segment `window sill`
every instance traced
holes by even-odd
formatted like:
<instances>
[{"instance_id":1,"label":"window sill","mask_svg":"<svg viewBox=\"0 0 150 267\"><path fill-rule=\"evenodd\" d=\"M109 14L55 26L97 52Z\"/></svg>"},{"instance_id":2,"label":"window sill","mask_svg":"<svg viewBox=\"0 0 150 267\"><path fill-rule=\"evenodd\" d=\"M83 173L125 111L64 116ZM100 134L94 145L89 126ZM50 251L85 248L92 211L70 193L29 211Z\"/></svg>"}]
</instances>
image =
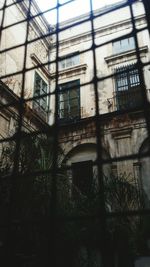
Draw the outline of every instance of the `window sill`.
<instances>
[{"instance_id":1,"label":"window sill","mask_svg":"<svg viewBox=\"0 0 150 267\"><path fill-rule=\"evenodd\" d=\"M107 57L104 58L106 62L108 65L109 66L110 66L123 62L129 61L129 57L131 59L135 59L133 60L137 59L136 54L136 49L135 49L121 53L117 54ZM140 53L141 58L144 57L148 50L148 48L149 47L145 46L140 48L139 47Z\"/></svg>"}]
</instances>

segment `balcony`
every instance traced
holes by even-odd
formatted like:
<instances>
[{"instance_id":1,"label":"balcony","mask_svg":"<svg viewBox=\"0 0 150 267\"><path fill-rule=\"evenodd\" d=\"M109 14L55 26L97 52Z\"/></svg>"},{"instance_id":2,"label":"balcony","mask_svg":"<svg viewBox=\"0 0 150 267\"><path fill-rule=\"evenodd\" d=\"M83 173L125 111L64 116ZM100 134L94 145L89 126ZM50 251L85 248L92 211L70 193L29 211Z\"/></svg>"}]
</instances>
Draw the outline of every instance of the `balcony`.
<instances>
[{"instance_id":1,"label":"balcony","mask_svg":"<svg viewBox=\"0 0 150 267\"><path fill-rule=\"evenodd\" d=\"M134 86L136 87L132 87L128 90L126 90L115 92L114 91L114 96L111 98L107 99L108 103L108 106L109 112L118 111L128 110L133 109L140 108L142 105L142 101L141 88L138 86Z\"/></svg>"},{"instance_id":2,"label":"balcony","mask_svg":"<svg viewBox=\"0 0 150 267\"><path fill-rule=\"evenodd\" d=\"M62 109L59 109L59 121L62 125L63 124L71 122L74 123L80 120L81 118L82 108L78 107L80 106L75 106L73 107L72 105L71 109L66 108Z\"/></svg>"}]
</instances>

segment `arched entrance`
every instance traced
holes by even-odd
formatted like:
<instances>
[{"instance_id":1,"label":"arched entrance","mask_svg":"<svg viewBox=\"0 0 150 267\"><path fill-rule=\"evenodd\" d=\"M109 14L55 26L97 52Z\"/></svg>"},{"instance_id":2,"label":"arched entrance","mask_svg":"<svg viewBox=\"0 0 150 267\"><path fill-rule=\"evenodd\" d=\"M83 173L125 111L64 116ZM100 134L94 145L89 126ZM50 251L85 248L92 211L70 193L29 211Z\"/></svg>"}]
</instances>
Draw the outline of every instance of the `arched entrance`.
<instances>
[{"instance_id":1,"label":"arched entrance","mask_svg":"<svg viewBox=\"0 0 150 267\"><path fill-rule=\"evenodd\" d=\"M97 158L96 144L90 143L85 143L74 148L67 154L64 160L65 164L71 168L67 171L70 179L71 184L72 183L82 191L82 193L86 194L89 192L93 182L97 182L97 178L98 174L97 169L97 164L95 164L95 162ZM109 177L111 172L111 165L109 164L104 164L103 167L103 175ZM104 149L103 149L102 153L102 157L105 159L109 159L110 157L108 152Z\"/></svg>"}]
</instances>

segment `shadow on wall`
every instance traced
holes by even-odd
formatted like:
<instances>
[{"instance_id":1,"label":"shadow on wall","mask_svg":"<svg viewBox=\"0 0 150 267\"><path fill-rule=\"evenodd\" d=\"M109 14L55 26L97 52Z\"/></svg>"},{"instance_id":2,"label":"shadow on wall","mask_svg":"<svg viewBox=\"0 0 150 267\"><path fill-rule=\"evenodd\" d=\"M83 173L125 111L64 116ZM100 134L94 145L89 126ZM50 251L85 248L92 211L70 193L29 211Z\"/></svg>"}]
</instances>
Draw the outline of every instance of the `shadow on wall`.
<instances>
[{"instance_id":1,"label":"shadow on wall","mask_svg":"<svg viewBox=\"0 0 150 267\"><path fill-rule=\"evenodd\" d=\"M150 181L149 177L150 173L150 158L149 156L145 156L143 155L149 152L149 142L148 137L143 143L139 151L140 169L140 174L142 186L143 190L144 202L146 208L150 207Z\"/></svg>"}]
</instances>

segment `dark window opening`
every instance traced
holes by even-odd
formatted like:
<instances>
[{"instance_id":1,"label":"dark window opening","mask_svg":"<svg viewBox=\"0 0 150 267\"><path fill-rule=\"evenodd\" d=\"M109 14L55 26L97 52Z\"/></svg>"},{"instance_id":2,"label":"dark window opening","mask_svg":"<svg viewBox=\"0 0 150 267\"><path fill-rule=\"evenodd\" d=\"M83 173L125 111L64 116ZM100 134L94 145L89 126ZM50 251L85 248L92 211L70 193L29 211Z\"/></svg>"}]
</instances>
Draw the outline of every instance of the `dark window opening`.
<instances>
[{"instance_id":1,"label":"dark window opening","mask_svg":"<svg viewBox=\"0 0 150 267\"><path fill-rule=\"evenodd\" d=\"M92 186L93 174L93 168L92 161L83 161L85 162L81 162L73 163L72 165L73 183L73 194L76 195L76 191L77 192L81 193L85 195L89 195L91 191Z\"/></svg>"}]
</instances>

